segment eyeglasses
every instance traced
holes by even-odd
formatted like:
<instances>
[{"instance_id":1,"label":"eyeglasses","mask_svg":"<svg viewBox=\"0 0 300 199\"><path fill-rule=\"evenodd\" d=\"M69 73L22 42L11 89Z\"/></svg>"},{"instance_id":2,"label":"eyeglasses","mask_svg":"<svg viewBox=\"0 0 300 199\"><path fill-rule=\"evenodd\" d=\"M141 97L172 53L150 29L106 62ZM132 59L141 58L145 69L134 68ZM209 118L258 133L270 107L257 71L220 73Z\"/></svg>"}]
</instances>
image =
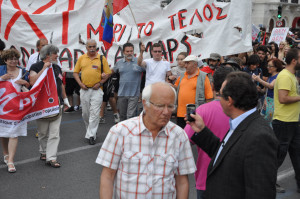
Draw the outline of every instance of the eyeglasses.
<instances>
[{"instance_id":1,"label":"eyeglasses","mask_svg":"<svg viewBox=\"0 0 300 199\"><path fill-rule=\"evenodd\" d=\"M95 44L94 46L88 46L88 48L96 48Z\"/></svg>"},{"instance_id":2,"label":"eyeglasses","mask_svg":"<svg viewBox=\"0 0 300 199\"><path fill-rule=\"evenodd\" d=\"M163 51L152 51L155 53L161 53Z\"/></svg>"},{"instance_id":3,"label":"eyeglasses","mask_svg":"<svg viewBox=\"0 0 300 199\"><path fill-rule=\"evenodd\" d=\"M275 66L269 65L266 66L269 67L273 67Z\"/></svg>"},{"instance_id":4,"label":"eyeglasses","mask_svg":"<svg viewBox=\"0 0 300 199\"><path fill-rule=\"evenodd\" d=\"M171 104L167 105L163 104L156 104L150 101L149 100L150 104L151 104L156 107L159 111L163 111L166 106L167 106L168 111L172 112L173 111L175 110L176 106L177 105Z\"/></svg>"}]
</instances>

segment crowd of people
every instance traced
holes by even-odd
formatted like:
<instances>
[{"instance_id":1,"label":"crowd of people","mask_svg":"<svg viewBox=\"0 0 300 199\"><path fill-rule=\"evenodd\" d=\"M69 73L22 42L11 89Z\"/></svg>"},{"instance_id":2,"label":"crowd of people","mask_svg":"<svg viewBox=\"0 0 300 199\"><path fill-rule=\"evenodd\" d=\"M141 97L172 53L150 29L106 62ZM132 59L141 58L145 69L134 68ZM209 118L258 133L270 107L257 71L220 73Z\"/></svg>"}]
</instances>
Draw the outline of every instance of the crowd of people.
<instances>
[{"instance_id":1,"label":"crowd of people","mask_svg":"<svg viewBox=\"0 0 300 199\"><path fill-rule=\"evenodd\" d=\"M97 51L97 42L91 39L86 42L86 53L79 57L73 72L63 73L58 57L58 48L44 39L36 41L37 52L30 56L26 69L18 66L20 54L16 49L5 50L5 45L1 40L0 47L1 52L0 81L10 81L19 93L23 85L30 89L46 68L53 67L60 107L60 111L57 115L37 120L40 159L50 166L56 168L61 166L57 159L57 154L60 137L60 125L63 112L68 113L82 109L82 116L86 129L85 137L91 145L95 145L99 123L105 123L104 112L109 102L113 111L115 124L108 133L95 162L103 166L100 185L100 198L107 198L149 198L188 198L189 184L187 175L195 173L197 199L205 199L275 198L277 192L286 191L276 182L277 172L288 152L294 169L298 192L300 193L300 132L299 125L300 103L299 87L300 79L300 32L295 32L294 36L288 35L287 40L280 42L279 47L274 41L265 46L259 38L253 42L253 51L234 55L222 56L214 51L207 59L201 60L196 55L190 55L186 52L180 52L176 59L176 66L171 66L170 62L163 57L163 46L159 43L154 43L150 49L151 58L144 60L145 45L141 42L138 56L134 57L134 46L131 42L123 45L123 58L119 60L110 68L107 59ZM17 148L18 136L27 136L27 127L26 123L13 130L9 129L0 133L4 160L10 173L15 173L14 158ZM196 145L198 150L196 165L191 149L191 145ZM195 112L189 114L186 107L191 104L196 106ZM72 99L75 92L78 96L77 103ZM141 101L143 108L141 113L137 106Z\"/></svg>"}]
</instances>

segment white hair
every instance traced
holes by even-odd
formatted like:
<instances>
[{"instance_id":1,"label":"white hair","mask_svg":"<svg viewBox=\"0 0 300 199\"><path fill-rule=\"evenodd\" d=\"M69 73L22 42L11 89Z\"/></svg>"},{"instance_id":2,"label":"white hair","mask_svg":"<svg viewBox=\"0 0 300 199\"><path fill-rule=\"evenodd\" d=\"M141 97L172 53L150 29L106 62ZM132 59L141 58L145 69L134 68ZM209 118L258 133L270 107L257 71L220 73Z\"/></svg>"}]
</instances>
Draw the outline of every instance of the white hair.
<instances>
[{"instance_id":1,"label":"white hair","mask_svg":"<svg viewBox=\"0 0 300 199\"><path fill-rule=\"evenodd\" d=\"M89 43L96 43L97 46L97 43L95 39L88 39L86 43L86 45L87 47Z\"/></svg>"},{"instance_id":2,"label":"white hair","mask_svg":"<svg viewBox=\"0 0 300 199\"><path fill-rule=\"evenodd\" d=\"M152 94L152 86L158 84L163 85L161 86L166 86L170 88L171 88L174 93L175 98L176 100L176 92L174 88L167 83L163 82L160 82L152 84L146 86L143 90L142 95L142 100L145 100L147 106L149 107L150 105L150 98Z\"/></svg>"}]
</instances>

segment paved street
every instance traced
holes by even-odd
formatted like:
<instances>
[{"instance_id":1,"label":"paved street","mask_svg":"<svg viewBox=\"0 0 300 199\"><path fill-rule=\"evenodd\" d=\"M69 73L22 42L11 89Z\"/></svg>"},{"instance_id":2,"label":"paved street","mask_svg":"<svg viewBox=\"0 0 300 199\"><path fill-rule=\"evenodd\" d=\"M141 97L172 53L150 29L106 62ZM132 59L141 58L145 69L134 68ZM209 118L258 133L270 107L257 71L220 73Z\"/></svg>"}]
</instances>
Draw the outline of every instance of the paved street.
<instances>
[{"instance_id":1,"label":"paved street","mask_svg":"<svg viewBox=\"0 0 300 199\"><path fill-rule=\"evenodd\" d=\"M106 118L106 124L101 124L98 129L97 144L92 146L84 139L85 131L84 125L81 116L81 111L76 112L63 115L63 121L61 127L61 137L58 160L63 167L57 169L46 166L44 162L39 160L38 142L34 135L36 131L36 123L31 121L28 125L28 137L19 137L19 144L16 155L15 160L17 172L13 174L9 174L1 156L0 163L0 199L64 199L90 199L99 198L99 179L102 167L95 163L95 159L109 129L113 124L113 117L111 111L107 111ZM279 172L280 184L286 188L287 192L283 194L278 194L277 199L300 199L300 194L296 192L296 188L293 171L291 169L291 165L290 161L286 161ZM196 198L196 192L194 188L194 178L190 175L190 198ZM194 154L196 158L196 147L193 147ZM2 151L0 148L0 155Z\"/></svg>"}]
</instances>

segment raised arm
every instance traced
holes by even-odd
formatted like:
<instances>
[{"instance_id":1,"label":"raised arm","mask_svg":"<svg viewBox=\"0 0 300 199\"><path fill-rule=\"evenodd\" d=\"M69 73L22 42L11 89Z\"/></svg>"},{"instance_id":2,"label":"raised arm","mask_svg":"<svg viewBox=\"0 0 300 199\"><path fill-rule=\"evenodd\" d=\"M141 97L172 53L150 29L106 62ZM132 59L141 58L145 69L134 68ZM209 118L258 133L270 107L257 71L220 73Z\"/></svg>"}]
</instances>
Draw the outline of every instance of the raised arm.
<instances>
[{"instance_id":1,"label":"raised arm","mask_svg":"<svg viewBox=\"0 0 300 199\"><path fill-rule=\"evenodd\" d=\"M51 63L50 62L46 62L43 67L42 70L37 73L35 71L31 70L29 76L30 85L33 86L34 84L40 76L44 71L45 69L51 66Z\"/></svg>"},{"instance_id":2,"label":"raised arm","mask_svg":"<svg viewBox=\"0 0 300 199\"><path fill-rule=\"evenodd\" d=\"M146 67L146 63L147 62L143 61L143 54L145 50L145 46L142 42L140 48L140 54L138 58L137 63L138 65L145 68Z\"/></svg>"}]
</instances>

